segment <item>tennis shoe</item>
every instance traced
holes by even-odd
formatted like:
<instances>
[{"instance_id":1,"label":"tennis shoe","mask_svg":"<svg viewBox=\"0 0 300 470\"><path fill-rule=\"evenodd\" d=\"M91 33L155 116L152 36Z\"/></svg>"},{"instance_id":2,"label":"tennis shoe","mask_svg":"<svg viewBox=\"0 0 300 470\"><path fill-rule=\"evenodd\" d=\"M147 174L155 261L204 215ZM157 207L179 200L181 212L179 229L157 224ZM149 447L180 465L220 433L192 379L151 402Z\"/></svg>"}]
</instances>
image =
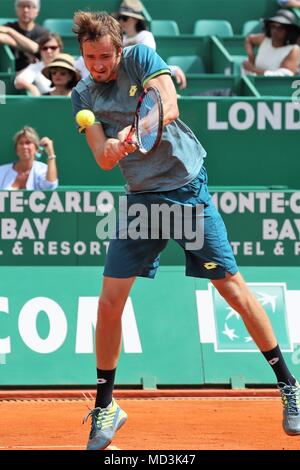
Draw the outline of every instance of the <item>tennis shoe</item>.
<instances>
[{"instance_id":1,"label":"tennis shoe","mask_svg":"<svg viewBox=\"0 0 300 470\"><path fill-rule=\"evenodd\" d=\"M282 403L284 408L283 411L283 423L282 421L284 431L289 435L300 435L300 386L298 382L294 385L287 384L280 382L277 384L281 394Z\"/></svg>"},{"instance_id":2,"label":"tennis shoe","mask_svg":"<svg viewBox=\"0 0 300 470\"><path fill-rule=\"evenodd\" d=\"M84 424L91 416L91 429L86 450L98 450L105 449L111 442L116 432L127 420L127 414L122 410L113 398L112 403L109 407L105 408L96 407L89 412L84 419Z\"/></svg>"}]
</instances>

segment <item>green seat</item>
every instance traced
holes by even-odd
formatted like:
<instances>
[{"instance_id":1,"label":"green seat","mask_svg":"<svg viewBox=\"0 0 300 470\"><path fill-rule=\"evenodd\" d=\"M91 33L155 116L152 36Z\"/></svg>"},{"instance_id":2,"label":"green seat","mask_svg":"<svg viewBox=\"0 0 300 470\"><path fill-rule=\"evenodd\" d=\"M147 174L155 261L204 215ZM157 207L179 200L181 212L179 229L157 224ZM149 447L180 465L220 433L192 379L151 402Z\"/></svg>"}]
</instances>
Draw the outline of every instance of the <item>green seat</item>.
<instances>
[{"instance_id":1,"label":"green seat","mask_svg":"<svg viewBox=\"0 0 300 470\"><path fill-rule=\"evenodd\" d=\"M169 20L152 20L150 25L150 29L154 36L158 35L161 36L172 36L172 35L176 36L180 35L179 27L178 26L176 22L177 21Z\"/></svg>"},{"instance_id":2,"label":"green seat","mask_svg":"<svg viewBox=\"0 0 300 470\"><path fill-rule=\"evenodd\" d=\"M13 75L15 75L15 58L9 46L5 45L0 46L0 72L9 73Z\"/></svg>"},{"instance_id":3,"label":"green seat","mask_svg":"<svg viewBox=\"0 0 300 470\"><path fill-rule=\"evenodd\" d=\"M15 18L0 18L0 25L6 25L4 24L9 23L17 21L17 19Z\"/></svg>"},{"instance_id":4,"label":"green seat","mask_svg":"<svg viewBox=\"0 0 300 470\"><path fill-rule=\"evenodd\" d=\"M48 30L53 33L56 33L64 37L67 37L74 36L74 33L72 32L73 24L73 20L71 19L48 19L44 21L43 26Z\"/></svg>"},{"instance_id":5,"label":"green seat","mask_svg":"<svg viewBox=\"0 0 300 470\"><path fill-rule=\"evenodd\" d=\"M261 21L257 20L250 20L246 22L245 22L243 26L242 33L243 36L246 36L250 34L254 34L261 33L262 31L262 25Z\"/></svg>"},{"instance_id":6,"label":"green seat","mask_svg":"<svg viewBox=\"0 0 300 470\"><path fill-rule=\"evenodd\" d=\"M186 73L205 73L205 68L203 63L202 58L196 55L187 55L185 56L170 56L167 60L168 65L175 65L181 67L182 70Z\"/></svg>"},{"instance_id":7,"label":"green seat","mask_svg":"<svg viewBox=\"0 0 300 470\"><path fill-rule=\"evenodd\" d=\"M194 30L193 34L197 36L206 36L215 35L221 37L229 37L233 36L233 30L231 25L228 21L224 20L197 20L194 26Z\"/></svg>"},{"instance_id":8,"label":"green seat","mask_svg":"<svg viewBox=\"0 0 300 470\"><path fill-rule=\"evenodd\" d=\"M18 91L15 89L14 84L14 80L15 76L9 73L6 73L0 72L0 95L11 95L18 94ZM1 105L1 100L0 103Z\"/></svg>"}]
</instances>

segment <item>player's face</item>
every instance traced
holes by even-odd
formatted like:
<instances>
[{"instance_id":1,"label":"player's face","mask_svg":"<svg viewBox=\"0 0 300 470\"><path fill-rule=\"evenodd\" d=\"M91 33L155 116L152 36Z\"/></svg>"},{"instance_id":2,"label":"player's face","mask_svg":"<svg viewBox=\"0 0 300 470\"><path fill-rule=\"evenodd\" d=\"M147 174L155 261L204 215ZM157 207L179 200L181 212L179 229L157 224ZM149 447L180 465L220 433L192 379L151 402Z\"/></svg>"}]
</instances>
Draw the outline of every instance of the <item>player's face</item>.
<instances>
[{"instance_id":1,"label":"player's face","mask_svg":"<svg viewBox=\"0 0 300 470\"><path fill-rule=\"evenodd\" d=\"M121 47L118 51L112 42L111 37L107 35L101 38L97 41L84 41L82 45L82 54L87 68L96 82L108 82L116 79L118 73L118 69L121 57Z\"/></svg>"}]
</instances>

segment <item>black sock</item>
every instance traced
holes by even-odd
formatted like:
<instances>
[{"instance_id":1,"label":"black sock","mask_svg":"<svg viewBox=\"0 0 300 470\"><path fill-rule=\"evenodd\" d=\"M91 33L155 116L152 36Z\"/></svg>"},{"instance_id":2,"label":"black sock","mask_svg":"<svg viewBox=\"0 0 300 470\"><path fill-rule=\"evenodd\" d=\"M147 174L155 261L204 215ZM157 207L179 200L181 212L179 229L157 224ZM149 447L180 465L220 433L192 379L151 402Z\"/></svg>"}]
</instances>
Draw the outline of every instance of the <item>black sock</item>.
<instances>
[{"instance_id":1,"label":"black sock","mask_svg":"<svg viewBox=\"0 0 300 470\"><path fill-rule=\"evenodd\" d=\"M95 404L95 407L105 408L111 403L112 399L116 369L110 370L105 370L97 369L97 392Z\"/></svg>"},{"instance_id":2,"label":"black sock","mask_svg":"<svg viewBox=\"0 0 300 470\"><path fill-rule=\"evenodd\" d=\"M278 345L273 349L262 353L271 366L277 378L277 382L283 382L289 385L295 385L296 381L290 372L287 366Z\"/></svg>"}]
</instances>

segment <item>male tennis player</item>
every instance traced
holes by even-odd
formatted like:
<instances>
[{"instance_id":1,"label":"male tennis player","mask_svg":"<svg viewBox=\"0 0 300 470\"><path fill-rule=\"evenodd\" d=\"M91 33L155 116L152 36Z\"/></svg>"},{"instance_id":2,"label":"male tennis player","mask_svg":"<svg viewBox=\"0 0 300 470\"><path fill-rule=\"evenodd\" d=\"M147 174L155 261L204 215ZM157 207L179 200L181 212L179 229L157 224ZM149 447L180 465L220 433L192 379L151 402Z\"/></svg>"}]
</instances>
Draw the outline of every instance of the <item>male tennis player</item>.
<instances>
[{"instance_id":1,"label":"male tennis player","mask_svg":"<svg viewBox=\"0 0 300 470\"><path fill-rule=\"evenodd\" d=\"M77 12L74 17L75 29L90 76L80 82L73 91L72 100L75 114L81 109L90 109L97 117L95 125L86 129L86 139L99 166L104 170L109 170L119 164L127 183L127 206L138 203L150 208L152 204L174 204L181 208L185 205L204 205L204 243L202 249L188 250L185 239L177 240L186 252L186 275L209 279L233 309L240 314L251 336L274 371L282 397L284 408L283 428L289 434L300 434L300 387L288 369L280 350L267 315L258 301L250 291L238 270L222 219L213 204L207 189L207 178L203 163L206 152L190 129L179 118L176 93L167 65L152 49L139 45L122 49L122 33L119 23L109 15L89 12ZM113 398L114 379L121 346L121 314L136 276L154 278L159 262L159 255L167 243L167 239L131 239L117 236L110 243L105 266L102 292L100 296L96 336L97 372L97 393L95 407L89 414L91 418L91 429L87 449L103 449L109 445L116 431L125 423L127 416ZM161 145L148 158L141 154L134 145L124 143L139 98L144 88L157 87L162 95L164 115L164 131Z\"/></svg>"}]
</instances>

